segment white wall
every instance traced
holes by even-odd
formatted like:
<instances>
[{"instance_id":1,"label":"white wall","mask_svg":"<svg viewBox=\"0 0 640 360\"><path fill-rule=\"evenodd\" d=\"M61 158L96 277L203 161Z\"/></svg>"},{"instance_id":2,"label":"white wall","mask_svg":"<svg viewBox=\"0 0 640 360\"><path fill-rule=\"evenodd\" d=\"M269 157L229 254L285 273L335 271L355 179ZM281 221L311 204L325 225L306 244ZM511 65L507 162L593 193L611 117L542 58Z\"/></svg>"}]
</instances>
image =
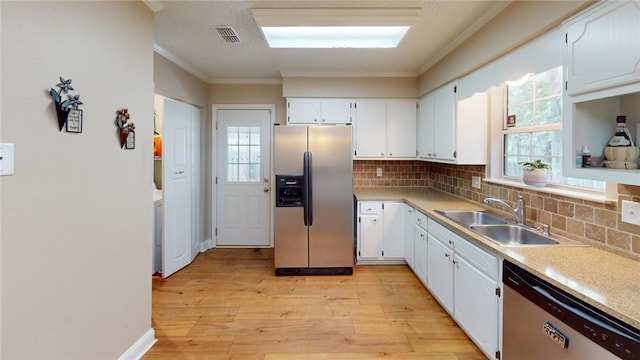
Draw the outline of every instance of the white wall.
<instances>
[{"instance_id":1,"label":"white wall","mask_svg":"<svg viewBox=\"0 0 640 360\"><path fill-rule=\"evenodd\" d=\"M1 1L1 101L0 142L15 143L15 175L0 177L1 305L1 358L54 358L111 359L120 357L151 329L151 265L152 210L153 58L153 13L141 1L59 2L13 2ZM76 134L58 130L49 89L59 82L59 76L72 80L73 94L79 94L84 112L83 133ZM115 111L127 107L136 128L136 149L121 150L116 133Z\"/></svg>"}]
</instances>

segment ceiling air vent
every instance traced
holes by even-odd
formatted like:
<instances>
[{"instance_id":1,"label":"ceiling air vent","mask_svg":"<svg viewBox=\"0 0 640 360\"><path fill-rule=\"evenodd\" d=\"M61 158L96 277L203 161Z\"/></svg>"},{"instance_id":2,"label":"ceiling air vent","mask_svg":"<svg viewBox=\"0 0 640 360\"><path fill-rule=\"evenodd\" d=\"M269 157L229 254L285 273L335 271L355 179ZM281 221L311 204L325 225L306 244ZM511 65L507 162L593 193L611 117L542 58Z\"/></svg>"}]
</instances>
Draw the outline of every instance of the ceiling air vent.
<instances>
[{"instance_id":1,"label":"ceiling air vent","mask_svg":"<svg viewBox=\"0 0 640 360\"><path fill-rule=\"evenodd\" d=\"M241 42L239 37L234 28L230 26L211 26L225 43L239 43Z\"/></svg>"}]
</instances>

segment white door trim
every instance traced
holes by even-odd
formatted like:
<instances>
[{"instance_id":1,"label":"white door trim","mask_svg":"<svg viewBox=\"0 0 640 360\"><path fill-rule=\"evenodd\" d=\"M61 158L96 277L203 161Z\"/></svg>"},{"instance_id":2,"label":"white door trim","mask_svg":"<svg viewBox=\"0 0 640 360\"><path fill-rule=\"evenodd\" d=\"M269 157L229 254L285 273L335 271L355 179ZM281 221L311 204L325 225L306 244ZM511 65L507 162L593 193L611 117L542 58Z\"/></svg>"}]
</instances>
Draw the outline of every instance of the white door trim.
<instances>
[{"instance_id":1,"label":"white door trim","mask_svg":"<svg viewBox=\"0 0 640 360\"><path fill-rule=\"evenodd\" d=\"M209 244L209 248L216 247L216 235L215 230L217 227L217 193L216 178L218 169L218 165L217 161L218 157L217 150L218 129L217 122L218 124L217 110L270 110L270 123L272 127L275 122L275 104L212 104L211 162L211 188L211 228L212 240ZM273 211L270 211L270 222L269 246L273 247L274 243L273 220ZM273 141L271 141L269 152L272 159L270 167L271 178L269 183L274 184L273 149ZM270 193L270 206L272 210L275 206L274 188Z\"/></svg>"}]
</instances>

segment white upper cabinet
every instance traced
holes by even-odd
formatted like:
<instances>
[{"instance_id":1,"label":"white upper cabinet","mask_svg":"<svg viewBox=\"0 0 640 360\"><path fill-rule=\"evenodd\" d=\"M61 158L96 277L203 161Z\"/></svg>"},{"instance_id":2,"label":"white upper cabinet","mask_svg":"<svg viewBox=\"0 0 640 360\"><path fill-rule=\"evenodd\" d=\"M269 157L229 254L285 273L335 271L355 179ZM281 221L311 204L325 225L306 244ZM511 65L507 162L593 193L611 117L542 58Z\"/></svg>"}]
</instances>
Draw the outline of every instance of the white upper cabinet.
<instances>
[{"instance_id":1,"label":"white upper cabinet","mask_svg":"<svg viewBox=\"0 0 640 360\"><path fill-rule=\"evenodd\" d=\"M418 108L416 129L417 141L417 147L418 159L427 160L431 158L434 151L433 131L434 127L434 114L433 110L434 104L434 93L432 92L420 98Z\"/></svg>"},{"instance_id":2,"label":"white upper cabinet","mask_svg":"<svg viewBox=\"0 0 640 360\"><path fill-rule=\"evenodd\" d=\"M564 156L563 161L563 172L565 176L635 185L640 185L640 169L629 168L603 167L604 157L604 150L615 131L616 117L620 115L627 115L627 126L637 144L640 122L640 27L640 1L606 1L598 3L563 23L567 42L564 53L564 63L566 87L563 108L563 154L573 155L585 145L589 148L594 166L585 168L577 166L573 156Z\"/></svg>"},{"instance_id":3,"label":"white upper cabinet","mask_svg":"<svg viewBox=\"0 0 640 360\"><path fill-rule=\"evenodd\" d=\"M573 95L640 81L640 1L606 1L596 5L565 23L567 50L565 54L565 63L567 74L567 94Z\"/></svg>"},{"instance_id":4,"label":"white upper cabinet","mask_svg":"<svg viewBox=\"0 0 640 360\"><path fill-rule=\"evenodd\" d=\"M292 124L346 124L352 122L352 114L353 102L346 99L324 99L302 98L289 98L287 101L287 123Z\"/></svg>"},{"instance_id":5,"label":"white upper cabinet","mask_svg":"<svg viewBox=\"0 0 640 360\"><path fill-rule=\"evenodd\" d=\"M419 104L417 127L417 146L419 159L428 161L455 164L485 164L487 157L487 139L488 107L486 93L477 93L467 99L459 99L457 80L439 88L421 98Z\"/></svg>"},{"instance_id":6,"label":"white upper cabinet","mask_svg":"<svg viewBox=\"0 0 640 360\"><path fill-rule=\"evenodd\" d=\"M360 159L416 159L416 100L357 100L355 107L355 130L354 157Z\"/></svg>"},{"instance_id":7,"label":"white upper cabinet","mask_svg":"<svg viewBox=\"0 0 640 360\"><path fill-rule=\"evenodd\" d=\"M416 155L416 138L415 134L417 115L417 109L416 100L411 100L407 101L387 101L387 147L388 157L397 158L408 158L415 159Z\"/></svg>"}]
</instances>

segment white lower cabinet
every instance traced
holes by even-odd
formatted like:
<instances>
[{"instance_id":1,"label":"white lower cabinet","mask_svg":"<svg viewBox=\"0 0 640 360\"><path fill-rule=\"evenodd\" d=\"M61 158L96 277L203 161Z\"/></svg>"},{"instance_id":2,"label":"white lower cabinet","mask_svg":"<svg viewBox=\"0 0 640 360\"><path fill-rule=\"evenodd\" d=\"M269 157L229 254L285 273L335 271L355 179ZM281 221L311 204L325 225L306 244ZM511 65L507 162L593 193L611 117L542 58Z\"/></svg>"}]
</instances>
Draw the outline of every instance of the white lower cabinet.
<instances>
[{"instance_id":1,"label":"white lower cabinet","mask_svg":"<svg viewBox=\"0 0 640 360\"><path fill-rule=\"evenodd\" d=\"M415 265L414 258L414 252L415 254L414 245L415 209L407 204L403 204L404 230L404 257L405 261L410 268L414 269Z\"/></svg>"},{"instance_id":2,"label":"white lower cabinet","mask_svg":"<svg viewBox=\"0 0 640 360\"><path fill-rule=\"evenodd\" d=\"M433 234L429 232L428 247L428 287L431 292L441 304L449 314L453 315L453 293L454 289L453 257L453 249L444 243Z\"/></svg>"},{"instance_id":3,"label":"white lower cabinet","mask_svg":"<svg viewBox=\"0 0 640 360\"><path fill-rule=\"evenodd\" d=\"M428 237L427 233L428 219L426 215L419 211L415 211L414 238L414 272L426 287L427 281L427 241Z\"/></svg>"},{"instance_id":4,"label":"white lower cabinet","mask_svg":"<svg viewBox=\"0 0 640 360\"><path fill-rule=\"evenodd\" d=\"M456 255L454 267L454 318L467 333L481 350L488 356L495 353L499 348L498 338L499 320L498 314L499 308L499 299L496 295L496 290L500 286L498 282L479 271L462 257Z\"/></svg>"},{"instance_id":5,"label":"white lower cabinet","mask_svg":"<svg viewBox=\"0 0 640 360\"><path fill-rule=\"evenodd\" d=\"M434 220L429 220L428 243L428 287L431 292L446 310L484 353L488 358L495 358L500 350L499 334L500 284L499 279L500 263L497 257L479 248L468 241L448 230Z\"/></svg>"},{"instance_id":6,"label":"white lower cabinet","mask_svg":"<svg viewBox=\"0 0 640 360\"><path fill-rule=\"evenodd\" d=\"M404 203L400 202L392 202L362 201L357 203L359 208L357 229L357 262L363 264L367 263L371 264L380 263L404 263L405 226L404 222L405 216Z\"/></svg>"}]
</instances>

